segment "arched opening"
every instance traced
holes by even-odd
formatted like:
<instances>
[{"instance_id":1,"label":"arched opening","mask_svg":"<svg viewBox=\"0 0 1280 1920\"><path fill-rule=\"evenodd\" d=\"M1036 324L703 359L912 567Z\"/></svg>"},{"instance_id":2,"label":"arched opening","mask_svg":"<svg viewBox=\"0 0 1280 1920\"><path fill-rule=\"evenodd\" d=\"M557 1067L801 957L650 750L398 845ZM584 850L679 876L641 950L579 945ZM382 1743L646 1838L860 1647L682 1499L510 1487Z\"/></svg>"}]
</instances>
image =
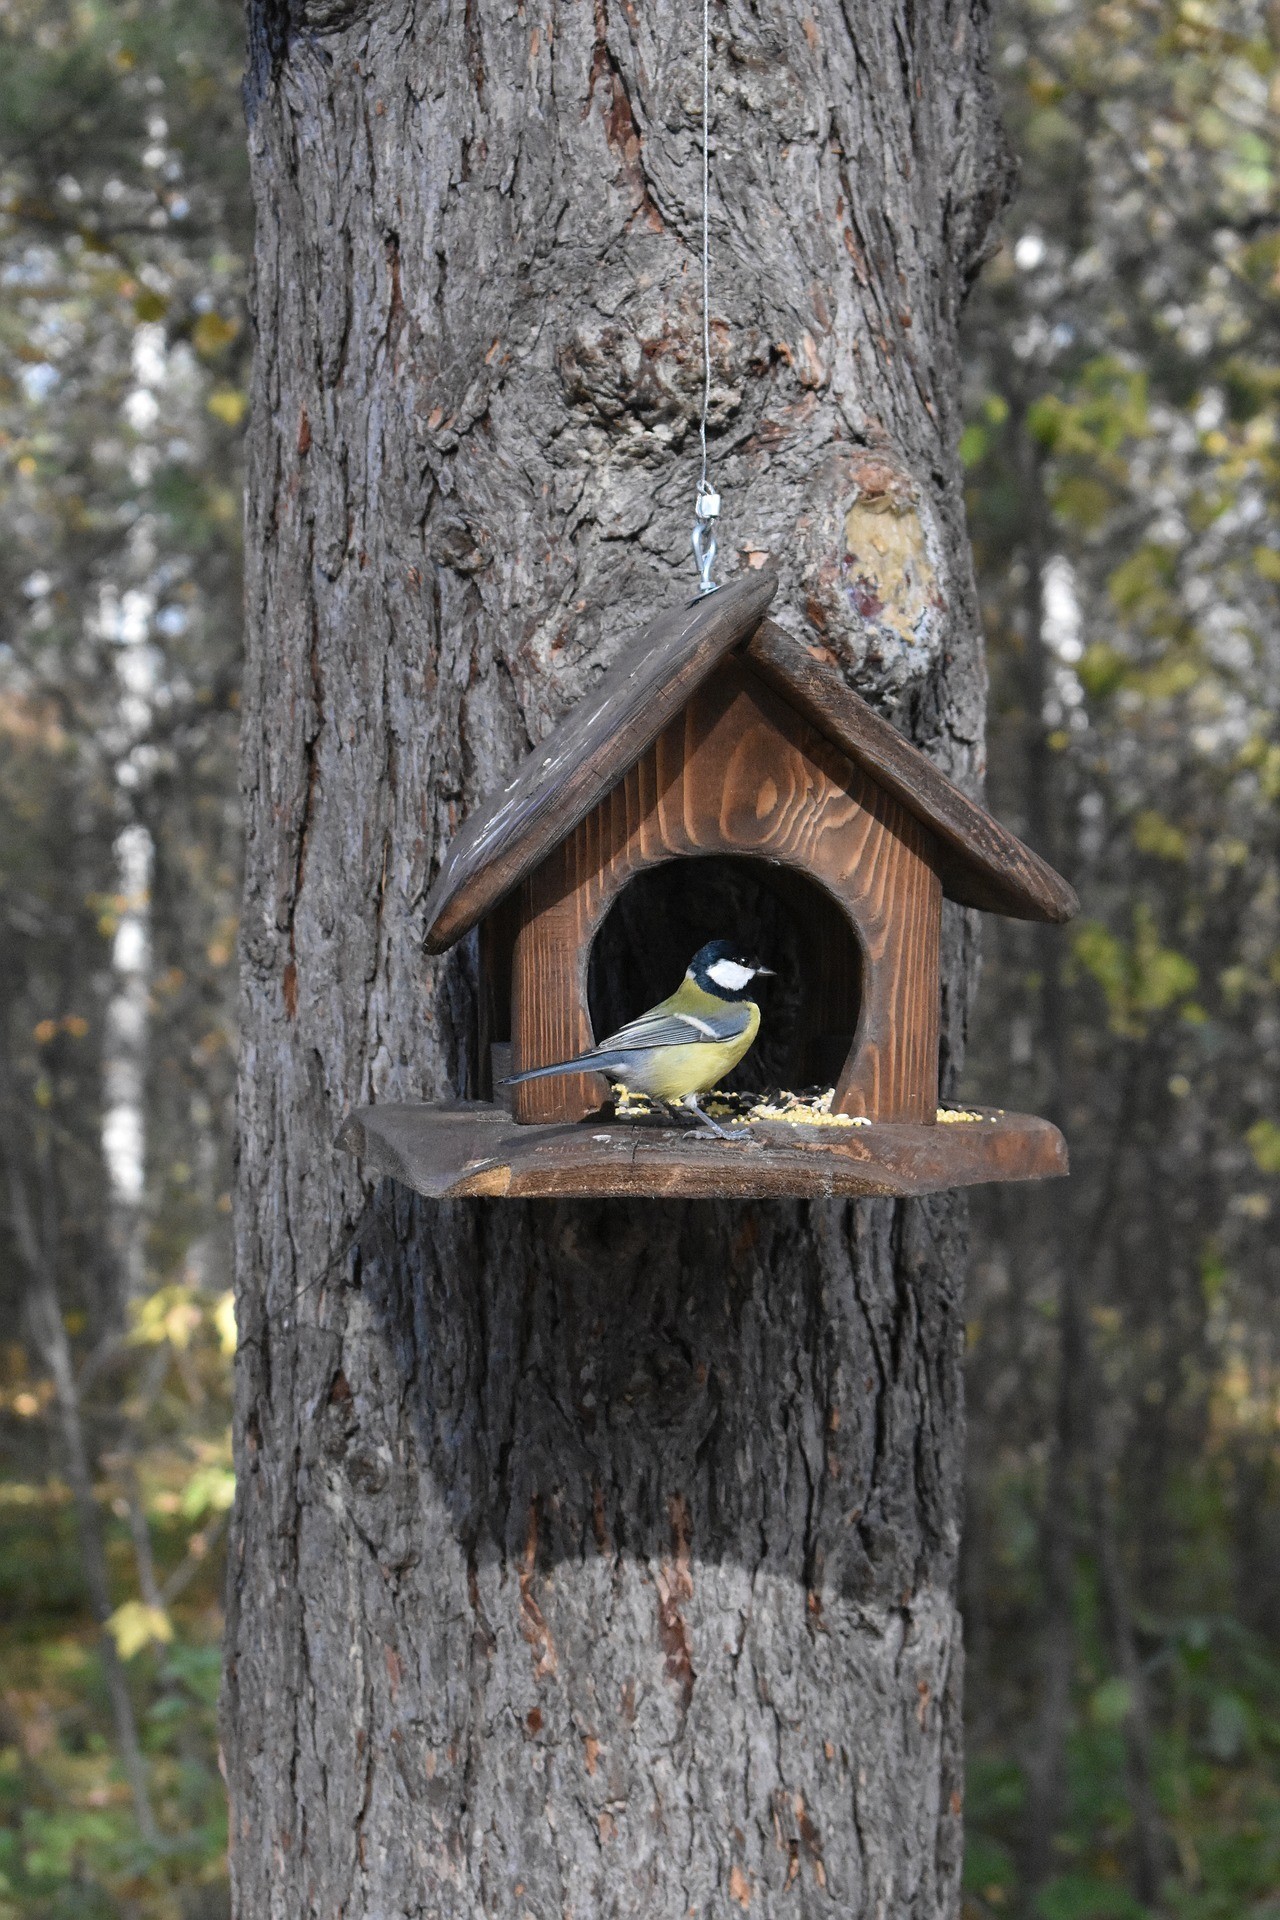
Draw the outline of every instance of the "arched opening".
<instances>
[{"instance_id":1,"label":"arched opening","mask_svg":"<svg viewBox=\"0 0 1280 1920\"><path fill-rule=\"evenodd\" d=\"M852 1045L861 1003L861 956L856 933L834 899L797 871L753 857L711 855L680 857L640 872L621 890L596 935L589 959L588 1002L594 1035L603 1037L674 991L696 949L714 938L733 938L775 970L776 978L758 982L762 1021L758 1041L723 1085L729 1090L746 1091L834 1084Z\"/></svg>"}]
</instances>

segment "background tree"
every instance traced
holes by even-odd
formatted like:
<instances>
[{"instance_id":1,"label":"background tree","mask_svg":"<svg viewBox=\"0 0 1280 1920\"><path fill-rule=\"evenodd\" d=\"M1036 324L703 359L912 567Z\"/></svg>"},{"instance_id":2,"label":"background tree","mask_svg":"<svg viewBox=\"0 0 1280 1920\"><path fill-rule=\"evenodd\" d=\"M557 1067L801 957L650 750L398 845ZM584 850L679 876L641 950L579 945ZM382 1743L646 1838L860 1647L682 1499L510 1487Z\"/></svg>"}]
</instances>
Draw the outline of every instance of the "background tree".
<instances>
[{"instance_id":1,"label":"background tree","mask_svg":"<svg viewBox=\"0 0 1280 1920\"><path fill-rule=\"evenodd\" d=\"M959 1755L960 1204L425 1206L390 1185L370 1196L330 1143L353 1103L458 1090L472 1071L473 958L421 959L421 899L448 834L646 616L687 588L699 370L700 44L686 14L487 7L433 19L400 4L251 12L250 141L257 210L256 366L249 463L237 1449L225 1726L238 1912L656 1913L740 1906L931 1915L957 1910L961 1798ZM982 676L959 489L957 316L1006 186L980 8L751 9L716 8L714 453L739 566L772 551L784 568L780 602L963 779L981 754ZM948 937L947 1081L963 1047L967 953L958 917ZM852 581L874 518L905 555L862 610Z\"/></svg>"}]
</instances>

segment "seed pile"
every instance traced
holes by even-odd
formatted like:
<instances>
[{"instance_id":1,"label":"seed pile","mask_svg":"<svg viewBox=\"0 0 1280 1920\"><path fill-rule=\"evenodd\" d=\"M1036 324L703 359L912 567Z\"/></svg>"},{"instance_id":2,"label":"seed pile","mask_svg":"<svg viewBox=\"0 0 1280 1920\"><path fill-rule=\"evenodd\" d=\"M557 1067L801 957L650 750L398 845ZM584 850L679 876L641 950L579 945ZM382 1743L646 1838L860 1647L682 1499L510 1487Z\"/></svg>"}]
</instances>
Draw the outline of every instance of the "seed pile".
<instances>
[{"instance_id":1,"label":"seed pile","mask_svg":"<svg viewBox=\"0 0 1280 1920\"><path fill-rule=\"evenodd\" d=\"M867 1118L831 1112L834 1087L771 1091L760 1094L716 1092L704 1098L704 1111L719 1123L781 1122L830 1127L866 1127L874 1124ZM663 1108L642 1095L618 1086L615 1093L614 1115L623 1121L666 1117ZM948 1124L994 1122L998 1114L984 1115L972 1110L938 1107L936 1121Z\"/></svg>"}]
</instances>

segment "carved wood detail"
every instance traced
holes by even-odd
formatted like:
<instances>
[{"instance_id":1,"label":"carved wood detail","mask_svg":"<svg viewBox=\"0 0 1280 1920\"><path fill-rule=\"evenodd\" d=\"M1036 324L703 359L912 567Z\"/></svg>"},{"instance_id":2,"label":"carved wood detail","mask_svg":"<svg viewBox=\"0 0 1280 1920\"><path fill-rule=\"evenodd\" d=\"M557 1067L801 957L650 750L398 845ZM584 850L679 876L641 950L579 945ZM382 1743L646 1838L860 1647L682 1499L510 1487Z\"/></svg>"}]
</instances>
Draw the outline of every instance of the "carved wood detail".
<instances>
[{"instance_id":1,"label":"carved wood detail","mask_svg":"<svg viewBox=\"0 0 1280 1920\"><path fill-rule=\"evenodd\" d=\"M635 873L671 859L732 852L764 858L805 876L838 902L856 931L864 957L859 1024L836 1093L837 1110L881 1120L932 1122L936 1110L941 890L933 838L919 822L738 660L721 663L627 773L522 883L512 964L513 1058L516 1071L569 1057L592 1044L586 977L591 944L617 894ZM608 1093L601 1076L577 1075L513 1088L515 1117L524 1122L570 1121L597 1111Z\"/></svg>"}]
</instances>

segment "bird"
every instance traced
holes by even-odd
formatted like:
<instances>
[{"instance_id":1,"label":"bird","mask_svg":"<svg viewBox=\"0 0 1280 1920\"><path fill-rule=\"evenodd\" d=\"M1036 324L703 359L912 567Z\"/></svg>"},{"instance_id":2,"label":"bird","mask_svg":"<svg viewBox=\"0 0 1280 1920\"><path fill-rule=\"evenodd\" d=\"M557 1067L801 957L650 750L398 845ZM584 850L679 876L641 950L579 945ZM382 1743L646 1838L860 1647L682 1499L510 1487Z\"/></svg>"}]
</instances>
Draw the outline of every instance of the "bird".
<instances>
[{"instance_id":1,"label":"bird","mask_svg":"<svg viewBox=\"0 0 1280 1920\"><path fill-rule=\"evenodd\" d=\"M760 1009L748 992L755 979L775 972L728 940L718 939L706 943L693 957L679 986L671 995L578 1057L517 1073L506 1084L513 1084L580 1071L595 1071L667 1107L677 1102L701 1123L701 1131L723 1138L733 1137L699 1106L699 1095L709 1091L737 1065L754 1042L760 1026Z\"/></svg>"}]
</instances>

